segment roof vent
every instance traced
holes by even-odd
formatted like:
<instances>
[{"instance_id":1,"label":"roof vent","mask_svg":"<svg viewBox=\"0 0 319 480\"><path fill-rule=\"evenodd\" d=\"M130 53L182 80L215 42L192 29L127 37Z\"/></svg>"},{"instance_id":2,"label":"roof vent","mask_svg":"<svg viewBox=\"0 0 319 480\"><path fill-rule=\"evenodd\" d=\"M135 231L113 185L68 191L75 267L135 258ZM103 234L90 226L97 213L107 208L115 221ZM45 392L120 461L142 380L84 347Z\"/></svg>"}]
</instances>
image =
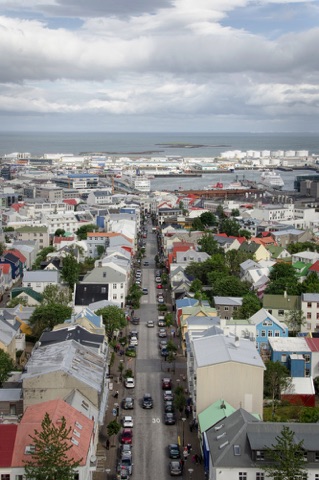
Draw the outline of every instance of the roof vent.
<instances>
[{"instance_id":1,"label":"roof vent","mask_svg":"<svg viewBox=\"0 0 319 480\"><path fill-rule=\"evenodd\" d=\"M218 447L220 448L218 449L223 449L225 446L229 444L229 441L228 440L226 441Z\"/></svg>"}]
</instances>

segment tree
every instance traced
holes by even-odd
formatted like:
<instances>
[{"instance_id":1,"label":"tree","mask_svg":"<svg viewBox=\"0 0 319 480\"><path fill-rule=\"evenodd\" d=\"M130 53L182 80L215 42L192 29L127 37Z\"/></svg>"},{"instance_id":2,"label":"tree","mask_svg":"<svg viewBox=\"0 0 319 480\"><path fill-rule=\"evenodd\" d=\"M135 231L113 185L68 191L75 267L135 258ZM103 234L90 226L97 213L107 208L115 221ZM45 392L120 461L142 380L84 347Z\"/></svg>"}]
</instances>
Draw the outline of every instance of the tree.
<instances>
[{"instance_id":1,"label":"tree","mask_svg":"<svg viewBox=\"0 0 319 480\"><path fill-rule=\"evenodd\" d=\"M237 297L239 296L243 296L249 293L250 287L246 282L242 281L236 277L227 275L229 276L220 276L219 278L215 278L212 285L214 296L233 296Z\"/></svg>"},{"instance_id":2,"label":"tree","mask_svg":"<svg viewBox=\"0 0 319 480\"><path fill-rule=\"evenodd\" d=\"M239 236L244 237L248 240L252 237L251 232L249 230L245 229L240 229L239 232Z\"/></svg>"},{"instance_id":3,"label":"tree","mask_svg":"<svg viewBox=\"0 0 319 480\"><path fill-rule=\"evenodd\" d=\"M121 426L116 420L112 420L107 426L107 432L109 437L113 437L113 439L116 434L117 436L121 428ZM115 446L115 444L113 441L113 446Z\"/></svg>"},{"instance_id":4,"label":"tree","mask_svg":"<svg viewBox=\"0 0 319 480\"><path fill-rule=\"evenodd\" d=\"M318 408L310 407L306 407L302 409L302 410L299 417L299 421L302 423L317 423L319 420L319 412Z\"/></svg>"},{"instance_id":5,"label":"tree","mask_svg":"<svg viewBox=\"0 0 319 480\"><path fill-rule=\"evenodd\" d=\"M202 222L200 218L201 217L196 217L192 222L192 226L191 224L192 230L197 231L204 231L205 229L205 227Z\"/></svg>"},{"instance_id":6,"label":"tree","mask_svg":"<svg viewBox=\"0 0 319 480\"><path fill-rule=\"evenodd\" d=\"M232 208L231 215L233 217L238 217L240 216L240 212L238 208L234 208L233 210Z\"/></svg>"},{"instance_id":7,"label":"tree","mask_svg":"<svg viewBox=\"0 0 319 480\"><path fill-rule=\"evenodd\" d=\"M72 312L72 308L64 305L56 304L52 304L46 305L41 305L37 307L32 314L29 321L32 331L33 335L37 338L39 338L44 330L47 329L52 330L55 325L62 323L67 319L71 317Z\"/></svg>"},{"instance_id":8,"label":"tree","mask_svg":"<svg viewBox=\"0 0 319 480\"><path fill-rule=\"evenodd\" d=\"M91 224L87 224L82 226L75 232L78 237L79 240L85 240L87 239L87 235L89 232L93 232L97 231L98 228L97 225Z\"/></svg>"},{"instance_id":9,"label":"tree","mask_svg":"<svg viewBox=\"0 0 319 480\"><path fill-rule=\"evenodd\" d=\"M74 284L78 282L79 276L80 268L78 263L76 259L73 254L69 254L64 258L63 259L63 263L61 271L61 275L63 279L68 285L71 291L75 290L74 289Z\"/></svg>"},{"instance_id":10,"label":"tree","mask_svg":"<svg viewBox=\"0 0 319 480\"><path fill-rule=\"evenodd\" d=\"M196 278L191 284L190 288L190 292L194 293L203 291L202 290L202 282L198 279Z\"/></svg>"},{"instance_id":11,"label":"tree","mask_svg":"<svg viewBox=\"0 0 319 480\"><path fill-rule=\"evenodd\" d=\"M96 311L96 315L102 315L104 326L105 324L105 330L109 340L112 340L115 330L120 330L125 327L127 323L125 317L125 315L122 309L116 306L112 305L105 307Z\"/></svg>"},{"instance_id":12,"label":"tree","mask_svg":"<svg viewBox=\"0 0 319 480\"><path fill-rule=\"evenodd\" d=\"M252 253L245 252L241 250L237 250L233 249L226 252L225 257L225 262L228 268L230 273L238 277L240 276L240 264L244 262L249 259L253 260L254 256Z\"/></svg>"},{"instance_id":13,"label":"tree","mask_svg":"<svg viewBox=\"0 0 319 480\"><path fill-rule=\"evenodd\" d=\"M99 258L102 257L102 256L105 252L105 247L102 245L98 245L96 249L97 250L97 254Z\"/></svg>"},{"instance_id":14,"label":"tree","mask_svg":"<svg viewBox=\"0 0 319 480\"><path fill-rule=\"evenodd\" d=\"M54 236L64 236L65 232L65 230L60 228L56 230L54 234Z\"/></svg>"},{"instance_id":15,"label":"tree","mask_svg":"<svg viewBox=\"0 0 319 480\"><path fill-rule=\"evenodd\" d=\"M306 479L308 478L307 471L305 468L306 462L304 455L303 440L298 443L294 437L295 433L288 427L284 426L281 431L280 435L276 437L276 444L266 449L266 459L270 459L271 463L266 463L260 467L266 472L267 477L273 478L277 480L287 480Z\"/></svg>"},{"instance_id":16,"label":"tree","mask_svg":"<svg viewBox=\"0 0 319 480\"><path fill-rule=\"evenodd\" d=\"M297 333L300 332L301 328L305 323L306 322L306 318L302 310L293 310L285 314L285 321L288 325L289 329L292 333L292 336L296 336Z\"/></svg>"},{"instance_id":17,"label":"tree","mask_svg":"<svg viewBox=\"0 0 319 480\"><path fill-rule=\"evenodd\" d=\"M275 412L276 400L280 399L282 390L286 390L290 387L291 383L291 379L289 375L289 370L283 364L278 361L275 362L269 361L266 364L266 370L264 376L264 394L266 398L271 398L272 402L272 415L274 416Z\"/></svg>"},{"instance_id":18,"label":"tree","mask_svg":"<svg viewBox=\"0 0 319 480\"><path fill-rule=\"evenodd\" d=\"M222 205L218 205L216 209L216 214L220 220L221 219L226 218L226 216Z\"/></svg>"},{"instance_id":19,"label":"tree","mask_svg":"<svg viewBox=\"0 0 319 480\"><path fill-rule=\"evenodd\" d=\"M45 261L47 257L48 254L54 252L55 250L55 248L51 246L44 248L37 253L36 259L34 265L31 267L35 270L40 269L41 262Z\"/></svg>"},{"instance_id":20,"label":"tree","mask_svg":"<svg viewBox=\"0 0 319 480\"><path fill-rule=\"evenodd\" d=\"M239 236L239 233L240 227L237 221L233 218L224 218L226 219L222 219L219 225L219 229L220 233L224 233L228 236Z\"/></svg>"},{"instance_id":21,"label":"tree","mask_svg":"<svg viewBox=\"0 0 319 480\"><path fill-rule=\"evenodd\" d=\"M300 285L299 283L300 289L300 294L303 293L319 293L319 279L318 275L314 272L309 273L306 278Z\"/></svg>"},{"instance_id":22,"label":"tree","mask_svg":"<svg viewBox=\"0 0 319 480\"><path fill-rule=\"evenodd\" d=\"M280 263L276 263L272 268L269 277L270 281L264 293L271 294L283 294L286 292L290 295L298 295L300 288L298 283L298 279L294 267L290 264Z\"/></svg>"},{"instance_id":23,"label":"tree","mask_svg":"<svg viewBox=\"0 0 319 480\"><path fill-rule=\"evenodd\" d=\"M12 299L7 303L7 307L9 308L13 308L17 306L18 305L28 306L28 302L27 299L22 297L22 299L20 296L16 296L16 297Z\"/></svg>"},{"instance_id":24,"label":"tree","mask_svg":"<svg viewBox=\"0 0 319 480\"><path fill-rule=\"evenodd\" d=\"M45 287L43 294L42 306L43 305L59 304L62 305L67 306L70 300L70 292L69 288L63 287L61 287L57 285L52 284Z\"/></svg>"},{"instance_id":25,"label":"tree","mask_svg":"<svg viewBox=\"0 0 319 480\"><path fill-rule=\"evenodd\" d=\"M208 233L202 236L198 241L198 245L200 246L200 250L207 253L208 255L212 255L217 253L221 253L221 250L218 243L215 239L213 235L214 234Z\"/></svg>"},{"instance_id":26,"label":"tree","mask_svg":"<svg viewBox=\"0 0 319 480\"><path fill-rule=\"evenodd\" d=\"M14 368L14 363L12 359L9 355L8 353L1 349L0 350L0 387L2 387L2 384L8 379L9 375L9 374Z\"/></svg>"},{"instance_id":27,"label":"tree","mask_svg":"<svg viewBox=\"0 0 319 480\"><path fill-rule=\"evenodd\" d=\"M46 413L41 424L41 430L34 430L34 434L29 436L32 441L32 445L34 449L31 454L30 460L25 461L25 476L27 480L42 480L46 479L55 480L72 480L75 478L76 470L79 466L82 460L75 461L74 457L70 457L70 453L74 447L71 441L73 426L67 427L65 418L61 416L61 420L56 426L52 421L48 413Z\"/></svg>"},{"instance_id":28,"label":"tree","mask_svg":"<svg viewBox=\"0 0 319 480\"><path fill-rule=\"evenodd\" d=\"M214 226L218 223L217 222L215 215L212 212L208 211L203 213L200 216L200 218L204 226L205 225L207 227Z\"/></svg>"},{"instance_id":29,"label":"tree","mask_svg":"<svg viewBox=\"0 0 319 480\"><path fill-rule=\"evenodd\" d=\"M258 311L260 310L261 306L261 304L258 298L255 294L251 293L249 293L243 297L242 305L234 313L234 318L241 319L248 319Z\"/></svg>"}]
</instances>

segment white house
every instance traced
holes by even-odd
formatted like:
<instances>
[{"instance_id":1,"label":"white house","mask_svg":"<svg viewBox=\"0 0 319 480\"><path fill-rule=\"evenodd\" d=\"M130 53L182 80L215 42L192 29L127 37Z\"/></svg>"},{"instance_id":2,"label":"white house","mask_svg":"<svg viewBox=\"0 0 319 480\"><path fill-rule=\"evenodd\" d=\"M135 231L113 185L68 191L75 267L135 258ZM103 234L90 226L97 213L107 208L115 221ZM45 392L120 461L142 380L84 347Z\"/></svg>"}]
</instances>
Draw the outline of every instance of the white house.
<instances>
[{"instance_id":1,"label":"white house","mask_svg":"<svg viewBox=\"0 0 319 480\"><path fill-rule=\"evenodd\" d=\"M54 270L36 270L34 271L26 271L23 278L22 285L24 287L30 287L35 291L39 293L43 293L43 292L48 285L58 285L60 277L59 272Z\"/></svg>"}]
</instances>

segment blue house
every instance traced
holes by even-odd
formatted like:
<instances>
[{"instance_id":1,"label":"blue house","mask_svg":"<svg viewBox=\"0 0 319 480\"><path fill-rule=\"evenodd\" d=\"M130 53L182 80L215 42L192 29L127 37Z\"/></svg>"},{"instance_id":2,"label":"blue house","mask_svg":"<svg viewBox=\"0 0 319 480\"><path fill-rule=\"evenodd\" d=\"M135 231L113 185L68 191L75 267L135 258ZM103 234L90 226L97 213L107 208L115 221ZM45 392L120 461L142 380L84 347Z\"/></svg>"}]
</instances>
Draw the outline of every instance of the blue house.
<instances>
[{"instance_id":1,"label":"blue house","mask_svg":"<svg viewBox=\"0 0 319 480\"><path fill-rule=\"evenodd\" d=\"M22 264L20 260L17 256L10 252L7 252L0 257L0 264L4 264L8 263L12 266L11 267L12 280L14 284L20 277L22 270Z\"/></svg>"},{"instance_id":2,"label":"blue house","mask_svg":"<svg viewBox=\"0 0 319 480\"><path fill-rule=\"evenodd\" d=\"M269 340L271 356L271 360L275 362L278 361L287 367L292 377L311 377L311 371L312 353L305 338L303 337L289 337L287 338L270 338Z\"/></svg>"},{"instance_id":3,"label":"blue house","mask_svg":"<svg viewBox=\"0 0 319 480\"><path fill-rule=\"evenodd\" d=\"M259 352L270 352L269 339L274 338L284 338L288 337L288 327L285 323L281 322L277 319L265 309L263 307L257 312L249 319L250 323L255 324L256 328L256 345Z\"/></svg>"}]
</instances>

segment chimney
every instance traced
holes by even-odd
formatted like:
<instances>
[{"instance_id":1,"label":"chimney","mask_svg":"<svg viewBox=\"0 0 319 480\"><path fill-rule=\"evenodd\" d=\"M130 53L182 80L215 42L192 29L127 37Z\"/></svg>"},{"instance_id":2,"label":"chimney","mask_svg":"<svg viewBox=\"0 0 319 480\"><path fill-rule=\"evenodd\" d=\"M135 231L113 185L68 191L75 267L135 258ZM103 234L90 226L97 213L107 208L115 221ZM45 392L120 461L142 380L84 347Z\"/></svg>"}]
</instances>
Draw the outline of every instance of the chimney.
<instances>
[{"instance_id":1,"label":"chimney","mask_svg":"<svg viewBox=\"0 0 319 480\"><path fill-rule=\"evenodd\" d=\"M238 348L240 344L239 339L239 338L237 335L235 338L235 343L234 343L236 348Z\"/></svg>"},{"instance_id":2,"label":"chimney","mask_svg":"<svg viewBox=\"0 0 319 480\"><path fill-rule=\"evenodd\" d=\"M287 291L285 289L284 294L284 298L287 298Z\"/></svg>"}]
</instances>

